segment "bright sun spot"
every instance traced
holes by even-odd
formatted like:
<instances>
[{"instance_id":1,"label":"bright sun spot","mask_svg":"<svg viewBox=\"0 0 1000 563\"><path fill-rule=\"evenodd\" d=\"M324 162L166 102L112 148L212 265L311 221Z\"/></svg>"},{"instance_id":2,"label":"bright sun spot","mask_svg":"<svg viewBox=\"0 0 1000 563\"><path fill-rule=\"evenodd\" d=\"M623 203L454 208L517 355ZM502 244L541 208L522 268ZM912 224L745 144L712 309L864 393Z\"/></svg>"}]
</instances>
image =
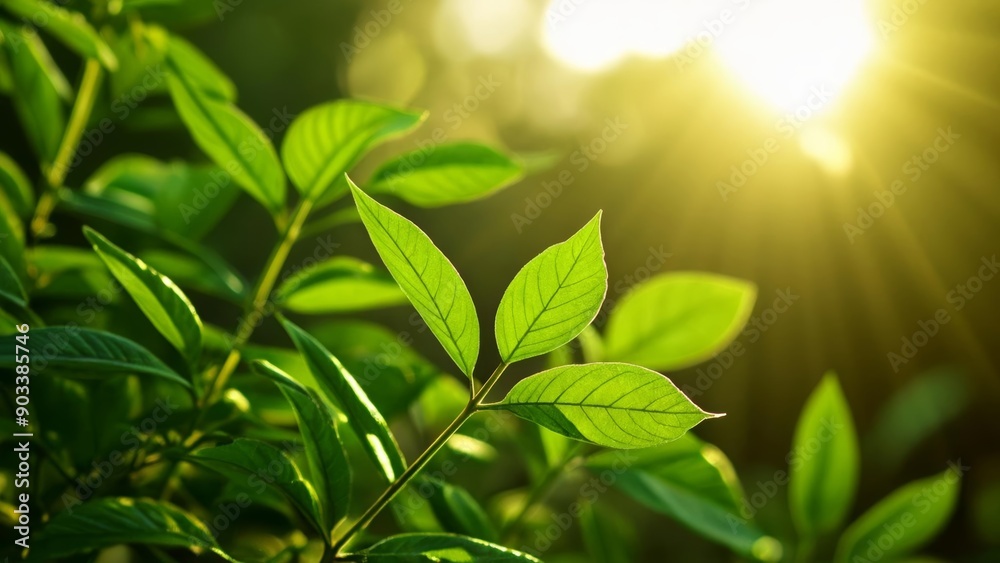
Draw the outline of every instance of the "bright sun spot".
<instances>
[{"instance_id":1,"label":"bright sun spot","mask_svg":"<svg viewBox=\"0 0 1000 563\"><path fill-rule=\"evenodd\" d=\"M790 109L800 105L814 88L836 93L849 82L874 45L872 26L864 7L864 0L660 0L553 0L547 8L544 41L551 53L571 66L586 70L601 70L629 55L698 57L711 50L754 92L781 108Z\"/></svg>"}]
</instances>

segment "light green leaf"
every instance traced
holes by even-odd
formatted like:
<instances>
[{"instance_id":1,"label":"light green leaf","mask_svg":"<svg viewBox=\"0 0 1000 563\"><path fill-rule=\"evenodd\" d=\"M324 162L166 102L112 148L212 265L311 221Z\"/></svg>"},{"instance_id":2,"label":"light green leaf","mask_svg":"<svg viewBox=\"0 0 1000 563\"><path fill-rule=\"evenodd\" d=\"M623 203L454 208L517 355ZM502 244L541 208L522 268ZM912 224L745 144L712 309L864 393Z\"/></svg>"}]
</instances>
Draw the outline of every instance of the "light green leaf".
<instances>
[{"instance_id":1,"label":"light green leaf","mask_svg":"<svg viewBox=\"0 0 1000 563\"><path fill-rule=\"evenodd\" d=\"M202 337L202 324L191 303L180 289L170 280L163 276L92 229L85 227L83 232L114 277L118 280L158 331L192 364L200 357Z\"/></svg>"},{"instance_id":2,"label":"light green leaf","mask_svg":"<svg viewBox=\"0 0 1000 563\"><path fill-rule=\"evenodd\" d=\"M348 179L362 220L375 247L390 273L453 360L465 374L471 378L479 352L479 322L471 296L464 282L452 264L434 244L426 234L410 221L379 203L362 191Z\"/></svg>"},{"instance_id":3,"label":"light green leaf","mask_svg":"<svg viewBox=\"0 0 1000 563\"><path fill-rule=\"evenodd\" d=\"M55 37L61 42L85 58L97 59L106 69L113 71L117 69L118 63L114 53L82 14L64 9L52 3L38 0L4 0L4 7L31 22L38 23L41 28Z\"/></svg>"},{"instance_id":4,"label":"light green leaf","mask_svg":"<svg viewBox=\"0 0 1000 563\"><path fill-rule=\"evenodd\" d=\"M955 509L958 499L961 477L960 473L964 468L953 466L943 473L905 485L892 493L858 518L843 534L838 545L835 562L849 563L854 561L878 559L895 560L927 543L945 527Z\"/></svg>"},{"instance_id":5,"label":"light green leaf","mask_svg":"<svg viewBox=\"0 0 1000 563\"><path fill-rule=\"evenodd\" d=\"M275 302L285 309L303 314L317 314L361 311L404 304L408 301L397 284L388 274L375 269L372 265L352 257L337 256L289 277L275 292Z\"/></svg>"},{"instance_id":6,"label":"light green leaf","mask_svg":"<svg viewBox=\"0 0 1000 563\"><path fill-rule=\"evenodd\" d=\"M370 563L396 562L401 563L425 563L516 562L525 562L542 563L533 556L483 541L463 536L448 534L402 534L385 539L353 556L348 559Z\"/></svg>"},{"instance_id":7,"label":"light green leaf","mask_svg":"<svg viewBox=\"0 0 1000 563\"><path fill-rule=\"evenodd\" d=\"M379 467L387 481L391 482L405 470L406 464L403 455L384 418L374 406L355 379L316 339L289 321L282 318L282 324L305 359L318 384L331 400L339 404L346 413L351 426L374 463Z\"/></svg>"},{"instance_id":8,"label":"light green leaf","mask_svg":"<svg viewBox=\"0 0 1000 563\"><path fill-rule=\"evenodd\" d=\"M282 495L297 508L316 530L325 537L330 532L324 526L315 492L309 482L304 479L288 452L256 440L240 438L229 444L201 449L184 458L188 461L217 472L230 479L244 481L250 476L256 475L259 482L265 483L269 489ZM266 468L268 479L261 479L259 472Z\"/></svg>"},{"instance_id":9,"label":"light green leaf","mask_svg":"<svg viewBox=\"0 0 1000 563\"><path fill-rule=\"evenodd\" d=\"M324 537L329 539L329 532L347 515L351 494L351 470L330 408L316 392L302 385L273 365L265 361L253 362L252 368L258 373L274 381L293 408L303 440L310 469L311 482L316 491L322 511L325 532Z\"/></svg>"},{"instance_id":10,"label":"light green leaf","mask_svg":"<svg viewBox=\"0 0 1000 563\"><path fill-rule=\"evenodd\" d=\"M495 330L501 357L504 362L510 363L550 352L572 340L593 321L599 311L607 290L607 276L600 230L600 211L591 221L566 241L550 247L527 263L517 274L503 295L496 315Z\"/></svg>"},{"instance_id":11,"label":"light green leaf","mask_svg":"<svg viewBox=\"0 0 1000 563\"><path fill-rule=\"evenodd\" d=\"M636 501L657 512L673 518L704 537L729 547L737 553L769 561L779 560L782 552L781 544L775 539L765 535L748 519L743 517L743 493L731 463L718 448L702 442L689 433L676 441L656 447L629 453L605 452L591 458L587 465L597 475L611 470L616 477L615 485Z\"/></svg>"},{"instance_id":12,"label":"light green leaf","mask_svg":"<svg viewBox=\"0 0 1000 563\"><path fill-rule=\"evenodd\" d=\"M355 100L341 100L313 107L299 115L290 126L281 150L282 158L289 177L303 196L322 203L329 201L345 192L348 186L342 182L343 176L360 158L377 145L408 132L421 123L426 115L422 112L411 112Z\"/></svg>"},{"instance_id":13,"label":"light green leaf","mask_svg":"<svg viewBox=\"0 0 1000 563\"><path fill-rule=\"evenodd\" d=\"M274 214L281 212L285 204L285 181L279 160L270 140L256 124L231 103L211 92L202 89L201 78L187 75L183 60L176 59L172 50L167 57L170 74L168 78L169 89L178 112L198 146L221 168L227 171L238 184Z\"/></svg>"},{"instance_id":14,"label":"light green leaf","mask_svg":"<svg viewBox=\"0 0 1000 563\"><path fill-rule=\"evenodd\" d=\"M789 502L792 518L801 535L812 539L837 528L848 514L854 499L859 471L859 453L856 433L849 406L835 374L827 373L809 398L797 422L790 463Z\"/></svg>"},{"instance_id":15,"label":"light green leaf","mask_svg":"<svg viewBox=\"0 0 1000 563\"><path fill-rule=\"evenodd\" d=\"M126 338L110 333L86 328L66 326L62 327L33 328L30 333L30 350L45 351L46 366L50 368L90 373L120 373L145 374L160 377L190 388L190 383L167 366L145 348ZM16 365L14 336L2 337L6 345L0 353L0 365L12 367Z\"/></svg>"},{"instance_id":16,"label":"light green leaf","mask_svg":"<svg viewBox=\"0 0 1000 563\"><path fill-rule=\"evenodd\" d=\"M665 377L660 374L638 366L618 363L600 363L557 367L519 381L500 403L484 405L485 408L504 409L568 437L609 447L624 449L649 447L675 440L705 419L721 416L705 412L695 405Z\"/></svg>"},{"instance_id":17,"label":"light green leaf","mask_svg":"<svg viewBox=\"0 0 1000 563\"><path fill-rule=\"evenodd\" d=\"M234 271L230 270L221 272L199 259L179 252L160 249L153 249L139 253L141 260L157 271L161 273L181 286L199 291L203 293L236 302L240 302L245 296L246 290L246 282Z\"/></svg>"},{"instance_id":18,"label":"light green leaf","mask_svg":"<svg viewBox=\"0 0 1000 563\"><path fill-rule=\"evenodd\" d=\"M36 33L26 33L21 29L0 20L0 33L3 37L3 45L10 59L13 75L13 81L17 95L13 97L14 106L30 143L45 168L53 162L65 127L65 112L61 100L70 97L71 88Z\"/></svg>"},{"instance_id":19,"label":"light green leaf","mask_svg":"<svg viewBox=\"0 0 1000 563\"><path fill-rule=\"evenodd\" d=\"M8 198L15 213L23 219L29 218L34 210L35 202L33 190L27 177L14 160L7 154L0 150L0 189Z\"/></svg>"},{"instance_id":20,"label":"light green leaf","mask_svg":"<svg viewBox=\"0 0 1000 563\"><path fill-rule=\"evenodd\" d=\"M421 487L429 485L434 491L429 498L430 505L437 520L445 531L466 535L482 540L492 542L498 541L498 534L496 529L486 512L474 497L466 489L435 479L424 479Z\"/></svg>"},{"instance_id":21,"label":"light green leaf","mask_svg":"<svg viewBox=\"0 0 1000 563\"><path fill-rule=\"evenodd\" d=\"M401 155L381 165L366 185L368 193L389 193L415 205L426 207L435 207L466 202L486 197L519 180L524 175L521 166L509 157L485 145L468 142L460 142L435 146L429 154L423 149Z\"/></svg>"},{"instance_id":22,"label":"light green leaf","mask_svg":"<svg viewBox=\"0 0 1000 563\"><path fill-rule=\"evenodd\" d=\"M612 312L606 332L606 360L633 362L660 371L681 369L707 360L727 346L739 333L751 313L756 297L756 286L742 280L700 273L670 273L657 276L638 286L625 296Z\"/></svg>"},{"instance_id":23,"label":"light green leaf","mask_svg":"<svg viewBox=\"0 0 1000 563\"><path fill-rule=\"evenodd\" d=\"M196 551L208 549L228 561L235 561L221 550L210 531L193 516L164 501L120 497L94 499L72 509L61 512L42 528L38 538L32 543L30 552L32 560L49 561L79 553L121 544L137 544L157 546L168 548L192 548Z\"/></svg>"},{"instance_id":24,"label":"light green leaf","mask_svg":"<svg viewBox=\"0 0 1000 563\"><path fill-rule=\"evenodd\" d=\"M172 62L184 70L185 78L191 82L195 88L203 92L231 102L235 101L237 93L235 85L213 62L192 44L178 35L170 35L167 39L167 53ZM147 33L162 34L168 33L161 28L153 27ZM155 37L156 40L163 41L163 38Z\"/></svg>"}]
</instances>

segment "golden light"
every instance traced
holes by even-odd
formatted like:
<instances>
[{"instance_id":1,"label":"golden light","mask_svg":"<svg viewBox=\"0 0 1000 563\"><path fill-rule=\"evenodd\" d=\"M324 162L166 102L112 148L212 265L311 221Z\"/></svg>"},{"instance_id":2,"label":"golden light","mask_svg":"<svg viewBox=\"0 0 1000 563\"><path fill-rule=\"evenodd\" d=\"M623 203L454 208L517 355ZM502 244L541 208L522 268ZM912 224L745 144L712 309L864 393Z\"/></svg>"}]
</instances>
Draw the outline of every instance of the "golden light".
<instances>
[{"instance_id":1,"label":"golden light","mask_svg":"<svg viewBox=\"0 0 1000 563\"><path fill-rule=\"evenodd\" d=\"M835 94L850 81L874 46L873 25L864 7L864 0L706 0L701 2L642 0L589 0L585 2L553 0L546 9L543 42L552 55L571 66L586 71L602 70L630 55L660 57L672 55L692 60L711 50L751 90L782 109L793 109L816 87Z\"/></svg>"}]
</instances>

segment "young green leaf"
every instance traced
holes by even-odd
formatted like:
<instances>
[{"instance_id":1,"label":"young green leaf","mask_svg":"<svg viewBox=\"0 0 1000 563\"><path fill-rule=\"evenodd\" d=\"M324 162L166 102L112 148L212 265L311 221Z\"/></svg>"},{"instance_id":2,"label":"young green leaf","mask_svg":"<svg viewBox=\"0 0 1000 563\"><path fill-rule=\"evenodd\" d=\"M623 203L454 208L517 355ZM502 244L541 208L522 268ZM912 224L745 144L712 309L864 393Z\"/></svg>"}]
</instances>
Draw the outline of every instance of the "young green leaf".
<instances>
[{"instance_id":1,"label":"young green leaf","mask_svg":"<svg viewBox=\"0 0 1000 563\"><path fill-rule=\"evenodd\" d=\"M5 0L4 5L9 10L27 20L36 22L41 21L46 22L40 27L85 58L97 59L106 69L113 71L119 67L114 53L97 32L80 13L67 10L53 3L39 0Z\"/></svg>"},{"instance_id":2,"label":"young green leaf","mask_svg":"<svg viewBox=\"0 0 1000 563\"><path fill-rule=\"evenodd\" d=\"M601 213L598 213L591 221L565 242L550 247L527 263L518 273L504 293L497 312L495 325L496 337L502 361L510 363L550 352L575 338L597 315L607 290L607 276L600 230Z\"/></svg>"},{"instance_id":3,"label":"young green leaf","mask_svg":"<svg viewBox=\"0 0 1000 563\"><path fill-rule=\"evenodd\" d=\"M479 352L479 322L471 296L464 282L452 264L423 231L410 221L379 203L362 191L348 179L359 213L373 243L390 273L453 360L465 374L471 378Z\"/></svg>"},{"instance_id":4,"label":"young green leaf","mask_svg":"<svg viewBox=\"0 0 1000 563\"><path fill-rule=\"evenodd\" d=\"M404 304L408 301L392 277L367 263L349 256L337 256L288 278L275 292L275 302L285 309L303 314L317 314L360 311Z\"/></svg>"},{"instance_id":5,"label":"young green leaf","mask_svg":"<svg viewBox=\"0 0 1000 563\"><path fill-rule=\"evenodd\" d=\"M236 271L223 264L224 271L220 271L204 261L189 255L171 250L153 249L139 253L141 260L181 286L238 303L242 302L246 295L247 284Z\"/></svg>"},{"instance_id":6,"label":"young green leaf","mask_svg":"<svg viewBox=\"0 0 1000 563\"><path fill-rule=\"evenodd\" d=\"M482 540L492 542L498 541L498 534L496 529L486 512L474 497L465 489L437 479L424 479L419 487L429 487L434 491L429 498L430 505L436 518L444 530L473 537Z\"/></svg>"},{"instance_id":7,"label":"young green leaf","mask_svg":"<svg viewBox=\"0 0 1000 563\"><path fill-rule=\"evenodd\" d=\"M702 362L720 351L737 336L751 314L756 296L756 287L750 283L727 277L697 273L671 273L658 276L638 286L624 297L611 314L606 333L606 359L636 363L660 371L677 370Z\"/></svg>"},{"instance_id":8,"label":"young green leaf","mask_svg":"<svg viewBox=\"0 0 1000 563\"><path fill-rule=\"evenodd\" d=\"M343 176L360 158L377 145L410 131L422 122L425 116L424 112L409 112L367 102L352 100L341 100L310 108L295 119L289 128L281 150L282 159L290 179L303 196L321 204L330 201L347 190L347 185L342 182Z\"/></svg>"},{"instance_id":9,"label":"young green leaf","mask_svg":"<svg viewBox=\"0 0 1000 563\"><path fill-rule=\"evenodd\" d=\"M7 154L0 150L0 190L9 199L11 206L16 214L23 219L30 217L34 209L35 203L34 194L28 178L14 160Z\"/></svg>"},{"instance_id":10,"label":"young green leaf","mask_svg":"<svg viewBox=\"0 0 1000 563\"><path fill-rule=\"evenodd\" d=\"M813 538L835 529L843 522L853 502L859 473L859 456L857 438L851 412L835 374L827 373L809 398L798 420L793 444L789 483L789 502L791 514L796 527L803 536Z\"/></svg>"},{"instance_id":11,"label":"young green leaf","mask_svg":"<svg viewBox=\"0 0 1000 563\"><path fill-rule=\"evenodd\" d=\"M947 524L957 504L961 477L958 469L952 467L940 474L910 483L898 489L872 507L847 528L841 537L834 560L838 563L847 563L877 559L895 560L927 543Z\"/></svg>"},{"instance_id":12,"label":"young green leaf","mask_svg":"<svg viewBox=\"0 0 1000 563\"><path fill-rule=\"evenodd\" d=\"M145 499L120 497L116 498L100 498L88 501L72 509L61 512L43 527L36 541L31 544L30 555L32 560L50 561L76 554L121 544L137 544L170 548L191 548L196 550L207 549L228 561L235 561L221 550L210 531L193 516L167 502Z\"/></svg>"},{"instance_id":13,"label":"young green leaf","mask_svg":"<svg viewBox=\"0 0 1000 563\"><path fill-rule=\"evenodd\" d=\"M500 403L484 405L484 408L503 409L571 438L620 449L644 448L675 440L705 419L721 416L707 413L696 406L666 378L660 374L638 366L618 363L600 363L558 367L531 376L517 383Z\"/></svg>"},{"instance_id":14,"label":"young green leaf","mask_svg":"<svg viewBox=\"0 0 1000 563\"><path fill-rule=\"evenodd\" d=\"M203 90L202 77L188 75L182 58L176 58L176 51L170 50L167 58L169 70L168 86L178 112L198 146L252 196L274 214L281 212L285 204L285 181L281 166L271 141L255 123L232 104L212 91Z\"/></svg>"},{"instance_id":15,"label":"young green leaf","mask_svg":"<svg viewBox=\"0 0 1000 563\"><path fill-rule=\"evenodd\" d=\"M337 427L329 406L313 390L303 386L269 362L259 361L252 364L254 371L274 381L282 393L294 409L299 429L303 436L306 456L310 469L311 482L316 491L322 511L326 531L324 538L347 515L351 494L351 469L339 436Z\"/></svg>"},{"instance_id":16,"label":"young green leaf","mask_svg":"<svg viewBox=\"0 0 1000 563\"><path fill-rule=\"evenodd\" d=\"M47 368L94 373L127 373L152 375L189 387L190 383L164 364L145 348L126 338L110 333L86 328L65 326L61 327L33 328L30 333L31 348L44 352ZM0 365L13 367L16 363L14 336L1 337L10 344L0 351ZM36 372L42 371L41 367L36 367Z\"/></svg>"},{"instance_id":17,"label":"young green leaf","mask_svg":"<svg viewBox=\"0 0 1000 563\"><path fill-rule=\"evenodd\" d=\"M389 193L415 205L426 207L435 207L466 202L486 197L519 180L524 175L521 166L511 158L485 145L468 142L460 142L437 146L428 154L422 149L401 155L381 165L366 185L368 193Z\"/></svg>"},{"instance_id":18,"label":"young green leaf","mask_svg":"<svg viewBox=\"0 0 1000 563\"><path fill-rule=\"evenodd\" d=\"M92 229L85 227L83 232L114 277L118 280L158 331L192 364L200 357L202 334L201 321L187 297L171 280L163 276Z\"/></svg>"},{"instance_id":19,"label":"young green leaf","mask_svg":"<svg viewBox=\"0 0 1000 563\"><path fill-rule=\"evenodd\" d=\"M260 482L266 483L269 488L285 497L308 520L315 530L325 537L330 532L324 525L315 491L309 482L305 480L289 454L282 450L263 442L244 438L240 438L229 444L201 449L183 459L219 473L232 480L246 480L248 476L256 475ZM267 471L267 479L260 479L259 473L262 469Z\"/></svg>"},{"instance_id":20,"label":"young green leaf","mask_svg":"<svg viewBox=\"0 0 1000 563\"><path fill-rule=\"evenodd\" d=\"M615 485L634 500L655 511L673 518L703 536L726 546L738 553L767 561L780 560L782 549L779 542L761 532L742 512L744 506L743 493L731 463L718 448L702 442L689 433L676 441L653 448L625 454L618 452L604 452L589 459L587 465L598 476L609 470L616 474Z\"/></svg>"},{"instance_id":21,"label":"young green leaf","mask_svg":"<svg viewBox=\"0 0 1000 563\"><path fill-rule=\"evenodd\" d=\"M355 379L316 339L286 319L282 319L283 326L303 356L321 389L334 401L341 405L347 416L351 426L374 463L381 471L387 481L391 482L405 470L406 464L402 453L385 420L369 399Z\"/></svg>"},{"instance_id":22,"label":"young green leaf","mask_svg":"<svg viewBox=\"0 0 1000 563\"><path fill-rule=\"evenodd\" d=\"M3 45L10 59L13 81L17 95L13 96L13 104L30 143L45 168L54 161L65 127L65 112L62 105L62 98L70 98L71 88L37 34L28 33L0 19L0 33L3 39Z\"/></svg>"},{"instance_id":23,"label":"young green leaf","mask_svg":"<svg viewBox=\"0 0 1000 563\"><path fill-rule=\"evenodd\" d=\"M353 556L348 556L348 560L361 561L369 563L466 563L473 561L498 563L502 562L541 563L538 559L530 555L480 540L453 534L402 534L385 539Z\"/></svg>"}]
</instances>

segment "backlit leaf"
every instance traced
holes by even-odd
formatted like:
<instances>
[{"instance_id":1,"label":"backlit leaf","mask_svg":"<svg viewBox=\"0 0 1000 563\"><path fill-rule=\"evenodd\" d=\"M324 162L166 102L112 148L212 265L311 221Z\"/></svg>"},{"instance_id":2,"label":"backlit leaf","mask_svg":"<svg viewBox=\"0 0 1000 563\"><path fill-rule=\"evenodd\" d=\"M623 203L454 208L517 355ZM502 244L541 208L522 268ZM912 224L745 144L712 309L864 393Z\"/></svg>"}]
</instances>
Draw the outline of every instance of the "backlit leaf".
<instances>
[{"instance_id":1,"label":"backlit leaf","mask_svg":"<svg viewBox=\"0 0 1000 563\"><path fill-rule=\"evenodd\" d=\"M106 68L112 71L117 69L118 63L114 53L97 32L80 13L67 10L51 2L36 0L5 0L3 6L29 21L39 23L40 28L50 34L85 58L96 59Z\"/></svg>"},{"instance_id":2,"label":"backlit leaf","mask_svg":"<svg viewBox=\"0 0 1000 563\"><path fill-rule=\"evenodd\" d=\"M337 256L304 270L289 278L276 290L275 301L283 308L294 312L314 314L360 311L404 304L408 301L392 277L367 263L352 257Z\"/></svg>"}]
</instances>

